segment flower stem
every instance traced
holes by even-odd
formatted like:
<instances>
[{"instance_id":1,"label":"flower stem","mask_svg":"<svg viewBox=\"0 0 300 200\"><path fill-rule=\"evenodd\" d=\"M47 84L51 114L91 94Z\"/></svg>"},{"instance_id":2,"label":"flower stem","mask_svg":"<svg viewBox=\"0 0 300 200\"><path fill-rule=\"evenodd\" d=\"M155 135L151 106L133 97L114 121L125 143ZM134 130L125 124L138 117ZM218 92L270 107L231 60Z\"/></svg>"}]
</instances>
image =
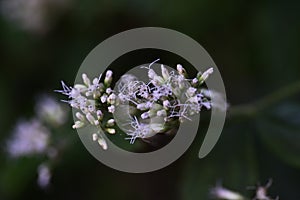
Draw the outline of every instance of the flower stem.
<instances>
[{"instance_id":1,"label":"flower stem","mask_svg":"<svg viewBox=\"0 0 300 200\"><path fill-rule=\"evenodd\" d=\"M255 116L261 112L262 111L298 93L300 93L300 81L296 81L296 82L290 84L282 87L275 91L271 93L266 95L260 99L251 103L243 104L242 105L232 106L229 110L228 115L229 117L246 116L251 117Z\"/></svg>"}]
</instances>

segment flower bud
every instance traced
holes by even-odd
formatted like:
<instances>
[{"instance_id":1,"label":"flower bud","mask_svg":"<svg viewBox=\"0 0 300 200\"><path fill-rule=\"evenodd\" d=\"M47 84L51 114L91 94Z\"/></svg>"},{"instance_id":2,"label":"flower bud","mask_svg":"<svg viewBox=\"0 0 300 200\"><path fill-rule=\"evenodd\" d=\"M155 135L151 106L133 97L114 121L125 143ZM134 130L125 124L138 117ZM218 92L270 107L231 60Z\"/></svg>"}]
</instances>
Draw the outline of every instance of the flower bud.
<instances>
[{"instance_id":1,"label":"flower bud","mask_svg":"<svg viewBox=\"0 0 300 200\"><path fill-rule=\"evenodd\" d=\"M107 100L107 94L103 94L100 99L102 103L105 103Z\"/></svg>"},{"instance_id":2,"label":"flower bud","mask_svg":"<svg viewBox=\"0 0 300 200\"><path fill-rule=\"evenodd\" d=\"M165 81L169 79L170 76L168 71L166 67L163 66L165 65L161 65L161 67L162 75Z\"/></svg>"},{"instance_id":3,"label":"flower bud","mask_svg":"<svg viewBox=\"0 0 300 200\"><path fill-rule=\"evenodd\" d=\"M158 76L154 70L153 69L149 69L148 73L148 77L153 80L156 76Z\"/></svg>"},{"instance_id":4,"label":"flower bud","mask_svg":"<svg viewBox=\"0 0 300 200\"><path fill-rule=\"evenodd\" d=\"M115 129L111 128L107 128L106 131L110 134L115 134L116 133Z\"/></svg>"},{"instance_id":5,"label":"flower bud","mask_svg":"<svg viewBox=\"0 0 300 200\"><path fill-rule=\"evenodd\" d=\"M107 102L110 104L115 104L116 96L113 92L107 99Z\"/></svg>"},{"instance_id":6,"label":"flower bud","mask_svg":"<svg viewBox=\"0 0 300 200\"><path fill-rule=\"evenodd\" d=\"M86 86L90 86L91 84L91 82L87 75L84 73L83 72L82 77L83 81Z\"/></svg>"},{"instance_id":7,"label":"flower bud","mask_svg":"<svg viewBox=\"0 0 300 200\"><path fill-rule=\"evenodd\" d=\"M83 127L85 125L84 122L80 121L76 121L74 125L72 127L73 129L77 129Z\"/></svg>"},{"instance_id":8,"label":"flower bud","mask_svg":"<svg viewBox=\"0 0 300 200\"><path fill-rule=\"evenodd\" d=\"M103 116L103 114L101 110L97 110L96 112L97 118L98 120L102 120Z\"/></svg>"},{"instance_id":9,"label":"flower bud","mask_svg":"<svg viewBox=\"0 0 300 200\"><path fill-rule=\"evenodd\" d=\"M106 141L102 138L98 138L98 143L102 148L103 150L107 150L108 147Z\"/></svg>"},{"instance_id":10,"label":"flower bud","mask_svg":"<svg viewBox=\"0 0 300 200\"><path fill-rule=\"evenodd\" d=\"M109 69L106 73L105 80L104 78L104 83L107 87L108 86L111 84L112 80L112 76L113 72L110 70Z\"/></svg>"},{"instance_id":11,"label":"flower bud","mask_svg":"<svg viewBox=\"0 0 300 200\"><path fill-rule=\"evenodd\" d=\"M196 78L195 77L192 81L192 84L195 85L198 83L198 79Z\"/></svg>"},{"instance_id":12,"label":"flower bud","mask_svg":"<svg viewBox=\"0 0 300 200\"><path fill-rule=\"evenodd\" d=\"M79 112L78 112L75 114L78 119L82 121L85 121L85 119L84 115L83 115Z\"/></svg>"},{"instance_id":13,"label":"flower bud","mask_svg":"<svg viewBox=\"0 0 300 200\"><path fill-rule=\"evenodd\" d=\"M110 87L106 89L106 93L109 94L113 91L112 90Z\"/></svg>"},{"instance_id":14,"label":"flower bud","mask_svg":"<svg viewBox=\"0 0 300 200\"><path fill-rule=\"evenodd\" d=\"M177 64L177 67L176 65L178 73L181 75L186 76L186 71L181 64Z\"/></svg>"},{"instance_id":15,"label":"flower bud","mask_svg":"<svg viewBox=\"0 0 300 200\"><path fill-rule=\"evenodd\" d=\"M96 141L98 138L98 136L95 132L92 136L93 141Z\"/></svg>"},{"instance_id":16,"label":"flower bud","mask_svg":"<svg viewBox=\"0 0 300 200\"><path fill-rule=\"evenodd\" d=\"M213 68L210 68L204 72L199 78L199 81L201 85L209 76L209 75L213 73Z\"/></svg>"},{"instance_id":17,"label":"flower bud","mask_svg":"<svg viewBox=\"0 0 300 200\"><path fill-rule=\"evenodd\" d=\"M167 114L166 110L162 109L164 110L161 110L157 111L157 116L163 117L167 116Z\"/></svg>"},{"instance_id":18,"label":"flower bud","mask_svg":"<svg viewBox=\"0 0 300 200\"><path fill-rule=\"evenodd\" d=\"M93 125L95 124L95 119L92 115L91 113L87 113L86 115L86 119Z\"/></svg>"},{"instance_id":19,"label":"flower bud","mask_svg":"<svg viewBox=\"0 0 300 200\"><path fill-rule=\"evenodd\" d=\"M109 119L106 124L107 127L111 127L115 125L115 120L113 119Z\"/></svg>"},{"instance_id":20,"label":"flower bud","mask_svg":"<svg viewBox=\"0 0 300 200\"><path fill-rule=\"evenodd\" d=\"M116 106L112 105L108 107L108 112L113 113L115 112L115 107Z\"/></svg>"},{"instance_id":21,"label":"flower bud","mask_svg":"<svg viewBox=\"0 0 300 200\"><path fill-rule=\"evenodd\" d=\"M170 104L169 100L165 100L164 102L163 100L163 106L166 110L170 105Z\"/></svg>"},{"instance_id":22,"label":"flower bud","mask_svg":"<svg viewBox=\"0 0 300 200\"><path fill-rule=\"evenodd\" d=\"M149 112L144 112L141 116L142 119L146 119L150 117Z\"/></svg>"},{"instance_id":23,"label":"flower bud","mask_svg":"<svg viewBox=\"0 0 300 200\"><path fill-rule=\"evenodd\" d=\"M222 187L223 186L218 186L214 188L211 191L212 196L215 198L219 199L236 200L243 200L244 198L244 197L237 193Z\"/></svg>"},{"instance_id":24,"label":"flower bud","mask_svg":"<svg viewBox=\"0 0 300 200\"><path fill-rule=\"evenodd\" d=\"M187 91L186 92L187 96L190 97L194 96L194 95L197 90L197 89L193 87L189 87Z\"/></svg>"}]
</instances>

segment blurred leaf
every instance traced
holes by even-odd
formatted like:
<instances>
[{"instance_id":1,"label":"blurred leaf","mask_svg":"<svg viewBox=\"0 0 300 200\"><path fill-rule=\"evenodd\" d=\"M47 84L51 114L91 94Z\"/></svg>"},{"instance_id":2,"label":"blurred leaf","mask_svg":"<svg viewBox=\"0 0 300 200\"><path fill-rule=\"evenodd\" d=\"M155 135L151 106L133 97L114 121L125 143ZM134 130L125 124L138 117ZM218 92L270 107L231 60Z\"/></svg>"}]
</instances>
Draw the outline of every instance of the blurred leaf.
<instances>
[{"instance_id":1,"label":"blurred leaf","mask_svg":"<svg viewBox=\"0 0 300 200\"><path fill-rule=\"evenodd\" d=\"M283 161L293 166L300 167L300 109L300 105L292 104L283 104L270 113L262 117L257 120L257 126L259 130L261 138L264 143L267 147Z\"/></svg>"}]
</instances>

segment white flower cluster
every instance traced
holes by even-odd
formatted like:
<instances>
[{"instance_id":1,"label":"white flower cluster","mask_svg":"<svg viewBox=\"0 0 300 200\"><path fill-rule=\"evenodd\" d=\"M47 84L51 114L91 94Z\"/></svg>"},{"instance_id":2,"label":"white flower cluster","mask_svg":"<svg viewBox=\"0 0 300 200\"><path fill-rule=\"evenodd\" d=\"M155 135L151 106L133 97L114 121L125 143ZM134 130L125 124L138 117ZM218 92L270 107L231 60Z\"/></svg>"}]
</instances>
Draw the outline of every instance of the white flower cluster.
<instances>
[{"instance_id":1,"label":"white flower cluster","mask_svg":"<svg viewBox=\"0 0 300 200\"><path fill-rule=\"evenodd\" d=\"M133 143L136 138L148 138L153 136L158 133L167 132L169 128L169 124L174 124L174 121L178 120L182 123L185 119L190 120L190 116L199 113L203 107L207 109L211 109L211 103L209 97L209 91L201 88L201 86L211 73L213 73L212 67L203 73L199 73L194 79L188 79L186 71L179 63L177 66L177 72L174 70L170 72L168 70L164 65L161 65L161 75L159 75L150 67L155 63L153 62L147 67L142 67L148 69L148 73L149 82L144 82L131 75L125 75L117 86L117 90L116 93L120 104L129 104L136 108L135 116L131 118L131 127L133 127L126 132L130 137L130 142ZM143 122L148 120L148 124Z\"/></svg>"},{"instance_id":2,"label":"white flower cluster","mask_svg":"<svg viewBox=\"0 0 300 200\"><path fill-rule=\"evenodd\" d=\"M74 87L69 87L62 81L63 90L56 91L65 95L69 98L66 102L72 107L78 110L76 114L77 120L72 128L80 128L89 125L93 125L107 133L112 134L116 133L116 125L115 120L112 115L119 106L128 105L132 108L132 115L128 116L130 128L126 129L126 133L129 137L130 143L134 143L135 139L140 138L149 138L159 133L163 133L171 129L174 122L183 122L185 119L190 120L190 116L199 113L203 108L207 109L211 109L210 94L210 90L203 89L202 85L211 73L213 73L212 67L203 73L199 72L195 78L189 79L185 70L179 63L176 70L169 71L164 65L161 65L161 75L159 75L151 68L155 61L148 66L141 68L146 68L149 81L144 82L139 80L133 75L123 75L116 85L116 91L111 88L113 71L109 70L107 71L104 78L99 77L95 78L91 81L86 74L82 74L83 84L75 84ZM92 134L93 140L98 142L103 149L107 149L107 144L100 130L99 132Z\"/></svg>"},{"instance_id":3,"label":"white flower cluster","mask_svg":"<svg viewBox=\"0 0 300 200\"><path fill-rule=\"evenodd\" d=\"M67 118L65 110L63 106L57 102L57 100L53 98L46 95L41 95L43 96L40 96L35 108L37 115L38 118L41 119L52 126L56 126L55 127L63 125L66 121Z\"/></svg>"},{"instance_id":4,"label":"white flower cluster","mask_svg":"<svg viewBox=\"0 0 300 200\"><path fill-rule=\"evenodd\" d=\"M62 125L66 120L66 111L63 105L60 105L52 96L42 95L38 100L36 107L36 116L29 120L23 120L18 122L15 127L11 138L7 141L6 148L9 155L14 158L23 157L21 156L45 155L47 156L48 162L56 158L58 151L58 144L54 144L52 140L51 128L57 128ZM38 185L43 188L47 186L50 182L51 174L48 164L41 164L42 167L38 167Z\"/></svg>"},{"instance_id":5,"label":"white flower cluster","mask_svg":"<svg viewBox=\"0 0 300 200\"><path fill-rule=\"evenodd\" d=\"M73 126L74 130L75 129L81 128L87 125L97 126L98 129L102 129L111 134L115 134L116 132L114 128L115 122L113 118L109 119L105 121L103 120L105 112L114 113L115 109L116 97L117 97L114 92L110 87L112 80L112 76L113 74L111 70L107 70L103 83L100 82L101 76L95 78L91 81L86 74L82 74L83 84L77 84L72 87L68 87L63 81L62 84L63 90L56 90L59 92L67 96L68 96L69 100L65 101L73 108L77 109L78 111L76 115L77 120ZM93 140L98 142L101 147L105 150L107 149L107 144L103 137L100 131L92 135Z\"/></svg>"},{"instance_id":6,"label":"white flower cluster","mask_svg":"<svg viewBox=\"0 0 300 200\"><path fill-rule=\"evenodd\" d=\"M30 121L22 121L17 124L14 131L13 136L8 142L8 144L7 148L8 152L11 156L16 157L27 155L44 153L47 149L49 141L50 133L50 131L37 120L35 119L34 119Z\"/></svg>"},{"instance_id":7,"label":"white flower cluster","mask_svg":"<svg viewBox=\"0 0 300 200\"><path fill-rule=\"evenodd\" d=\"M36 108L36 116L30 120L26 121L24 120L17 123L13 132L12 137L8 140L7 145L7 150L9 154L13 157L17 157L35 154L40 154L44 153L48 154L52 149L49 145L50 137L51 133L50 129L46 125L46 124L57 127L58 125L62 125L66 120L65 108L54 100L54 98L46 95L42 95L38 100Z\"/></svg>"}]
</instances>

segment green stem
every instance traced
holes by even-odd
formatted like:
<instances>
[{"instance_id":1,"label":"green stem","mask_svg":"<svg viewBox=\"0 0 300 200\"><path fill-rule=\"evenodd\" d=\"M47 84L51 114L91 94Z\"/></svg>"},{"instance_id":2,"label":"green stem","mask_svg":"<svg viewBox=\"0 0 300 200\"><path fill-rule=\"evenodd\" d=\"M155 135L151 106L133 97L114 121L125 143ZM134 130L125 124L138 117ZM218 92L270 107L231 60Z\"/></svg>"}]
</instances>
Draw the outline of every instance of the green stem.
<instances>
[{"instance_id":1,"label":"green stem","mask_svg":"<svg viewBox=\"0 0 300 200\"><path fill-rule=\"evenodd\" d=\"M249 116L251 117L256 115L260 112L282 101L283 100L288 98L298 93L300 93L300 81L298 81L293 83L278 89L278 90L271 93L258 100L251 103L244 104L235 106L232 106L229 110L229 114L228 112L229 117L244 116Z\"/></svg>"}]
</instances>

